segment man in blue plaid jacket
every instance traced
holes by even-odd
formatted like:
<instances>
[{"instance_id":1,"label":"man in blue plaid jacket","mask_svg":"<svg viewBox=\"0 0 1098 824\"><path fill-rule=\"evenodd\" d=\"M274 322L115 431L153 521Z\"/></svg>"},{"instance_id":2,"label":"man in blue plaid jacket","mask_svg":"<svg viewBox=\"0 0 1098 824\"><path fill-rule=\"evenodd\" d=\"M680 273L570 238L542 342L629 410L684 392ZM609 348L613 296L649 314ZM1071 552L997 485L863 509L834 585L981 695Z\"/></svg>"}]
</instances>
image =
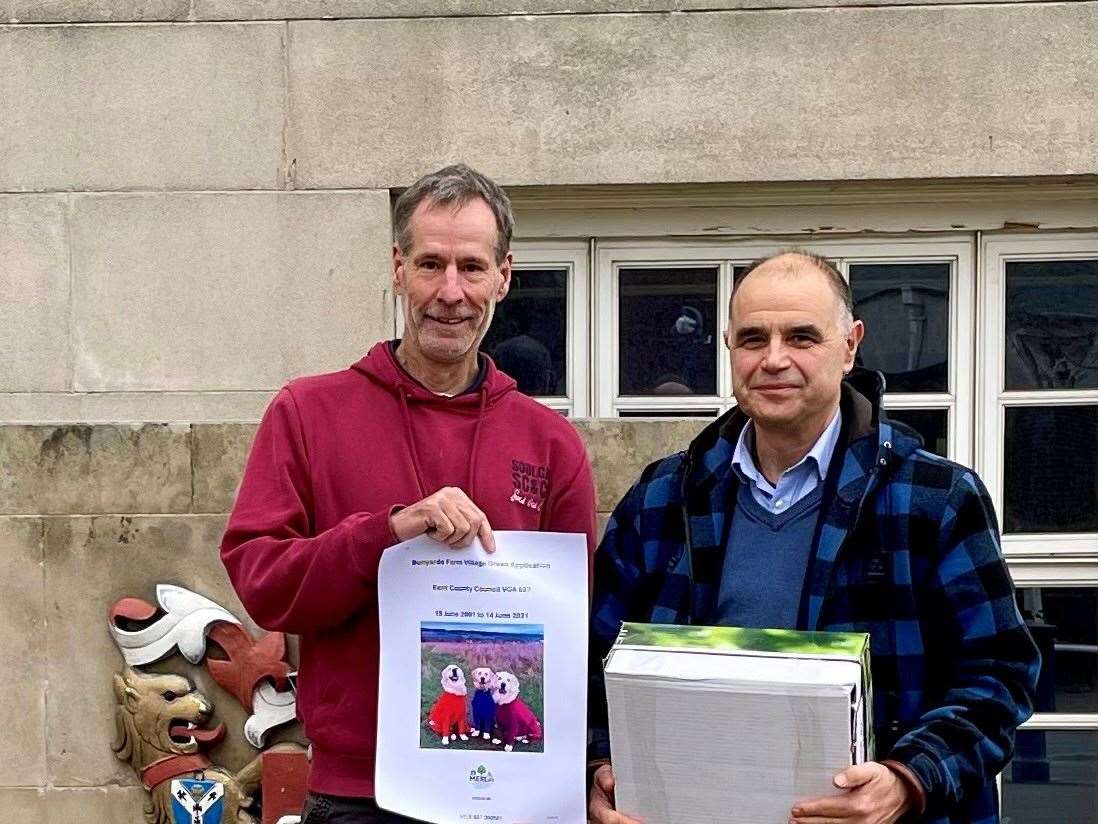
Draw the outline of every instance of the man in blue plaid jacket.
<instances>
[{"instance_id":1,"label":"man in blue plaid jacket","mask_svg":"<svg viewBox=\"0 0 1098 824\"><path fill-rule=\"evenodd\" d=\"M590 819L601 824L630 824L629 810L615 811L601 663L624 621L709 625L724 624L870 633L877 760L837 773L833 797L797 800L789 814L794 824L889 824L899 820L946 824L992 824L1000 821L994 779L1012 757L1015 728L1029 717L1041 658L1016 606L1013 584L1001 554L995 517L987 491L973 471L922 450L919 436L881 413L882 377L853 367L864 327L854 319L850 287L828 260L803 252L787 252L754 264L735 283L726 334L738 407L707 427L685 450L649 465L615 509L596 557L591 644Z\"/></svg>"}]
</instances>

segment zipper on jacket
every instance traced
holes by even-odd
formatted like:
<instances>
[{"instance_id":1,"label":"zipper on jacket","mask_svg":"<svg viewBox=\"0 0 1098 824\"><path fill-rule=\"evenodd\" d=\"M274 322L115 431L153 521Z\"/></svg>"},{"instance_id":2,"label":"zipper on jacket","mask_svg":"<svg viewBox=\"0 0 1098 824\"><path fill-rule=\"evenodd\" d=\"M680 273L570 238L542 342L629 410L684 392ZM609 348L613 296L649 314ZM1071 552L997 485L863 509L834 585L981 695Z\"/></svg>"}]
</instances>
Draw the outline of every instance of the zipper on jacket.
<instances>
[{"instance_id":1,"label":"zipper on jacket","mask_svg":"<svg viewBox=\"0 0 1098 824\"><path fill-rule=\"evenodd\" d=\"M691 456L688 450L686 460L684 464L684 472L681 486L682 502L680 509L683 518L684 538L684 550L686 555L689 586L688 587L688 598L686 624L693 624L696 606L695 595L696 589L692 553L692 543L688 509L687 484L692 468Z\"/></svg>"}]
</instances>

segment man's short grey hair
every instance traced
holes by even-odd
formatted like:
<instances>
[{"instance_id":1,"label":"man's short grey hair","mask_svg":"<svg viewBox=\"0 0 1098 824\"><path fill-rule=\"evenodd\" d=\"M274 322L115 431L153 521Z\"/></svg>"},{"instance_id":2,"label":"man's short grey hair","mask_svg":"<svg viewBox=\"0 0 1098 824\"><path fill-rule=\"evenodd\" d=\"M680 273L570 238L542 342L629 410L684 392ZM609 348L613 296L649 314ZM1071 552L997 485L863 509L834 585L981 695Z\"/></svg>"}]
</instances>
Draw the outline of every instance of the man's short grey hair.
<instances>
[{"instance_id":1,"label":"man's short grey hair","mask_svg":"<svg viewBox=\"0 0 1098 824\"><path fill-rule=\"evenodd\" d=\"M737 274L734 280L732 296L733 298L745 279L761 266L783 256L792 256L806 261L825 276L837 299L840 320L845 330L849 331L856 319L852 294L849 284L832 261L825 257L802 249L793 248L780 251L772 255L753 261L748 267ZM790 274L794 270L790 267Z\"/></svg>"},{"instance_id":2,"label":"man's short grey hair","mask_svg":"<svg viewBox=\"0 0 1098 824\"><path fill-rule=\"evenodd\" d=\"M464 164L454 164L422 176L399 196L394 207L393 224L395 242L402 252L406 252L411 246L410 218L424 199L431 205L451 205L456 209L476 198L482 198L493 211L497 228L496 253L496 263L502 263L510 250L514 221L510 200L501 187L489 178Z\"/></svg>"}]
</instances>

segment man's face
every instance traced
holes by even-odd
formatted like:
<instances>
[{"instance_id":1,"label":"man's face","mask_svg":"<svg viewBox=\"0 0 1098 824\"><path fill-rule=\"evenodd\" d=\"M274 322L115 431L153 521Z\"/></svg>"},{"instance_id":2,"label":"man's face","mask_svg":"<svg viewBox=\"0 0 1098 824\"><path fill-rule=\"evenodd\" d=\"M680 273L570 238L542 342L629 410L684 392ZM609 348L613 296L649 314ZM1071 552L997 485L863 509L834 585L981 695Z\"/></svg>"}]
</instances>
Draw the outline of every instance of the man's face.
<instances>
[{"instance_id":1,"label":"man's face","mask_svg":"<svg viewBox=\"0 0 1098 824\"><path fill-rule=\"evenodd\" d=\"M824 275L809 260L784 255L759 267L741 284L732 303L726 341L731 351L734 393L740 408L760 426L788 430L823 427L838 404L842 376L853 366L857 347L865 331L860 321L847 330L841 316L839 300Z\"/></svg>"},{"instance_id":2,"label":"man's face","mask_svg":"<svg viewBox=\"0 0 1098 824\"><path fill-rule=\"evenodd\" d=\"M432 205L427 201L421 202L409 221L410 248L401 251L395 244L393 249L394 291L403 297L405 329L402 341L431 361L450 364L473 358L493 316L495 303L506 295L510 285L511 255L501 264L496 263L495 250L497 228L493 212L486 202L479 198L467 202L455 211L451 204Z\"/></svg>"}]
</instances>

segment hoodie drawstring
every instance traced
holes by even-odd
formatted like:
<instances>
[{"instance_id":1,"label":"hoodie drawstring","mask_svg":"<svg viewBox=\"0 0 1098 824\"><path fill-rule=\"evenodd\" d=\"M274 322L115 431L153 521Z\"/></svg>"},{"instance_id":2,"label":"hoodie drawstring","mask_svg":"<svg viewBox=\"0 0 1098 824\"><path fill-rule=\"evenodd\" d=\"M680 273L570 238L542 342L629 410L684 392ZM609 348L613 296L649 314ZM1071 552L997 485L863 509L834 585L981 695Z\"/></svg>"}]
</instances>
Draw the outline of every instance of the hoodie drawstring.
<instances>
[{"instance_id":1,"label":"hoodie drawstring","mask_svg":"<svg viewBox=\"0 0 1098 824\"><path fill-rule=\"evenodd\" d=\"M472 442L470 468L468 480L468 496L475 504L475 482L477 463L479 440L483 421L485 416L488 394L486 387L482 387L480 391L480 403Z\"/></svg>"},{"instance_id":2,"label":"hoodie drawstring","mask_svg":"<svg viewBox=\"0 0 1098 824\"><path fill-rule=\"evenodd\" d=\"M410 456L419 490L421 500L427 497L426 488L415 443L407 397L404 391L398 390L405 430Z\"/></svg>"},{"instance_id":3,"label":"hoodie drawstring","mask_svg":"<svg viewBox=\"0 0 1098 824\"><path fill-rule=\"evenodd\" d=\"M421 499L427 497L426 487L415 442L407 396L404 391L398 391L409 452L420 494ZM475 483L479 443L488 397L487 388L482 387L479 393L480 401L471 448L471 456L467 487L468 498L475 501Z\"/></svg>"}]
</instances>

